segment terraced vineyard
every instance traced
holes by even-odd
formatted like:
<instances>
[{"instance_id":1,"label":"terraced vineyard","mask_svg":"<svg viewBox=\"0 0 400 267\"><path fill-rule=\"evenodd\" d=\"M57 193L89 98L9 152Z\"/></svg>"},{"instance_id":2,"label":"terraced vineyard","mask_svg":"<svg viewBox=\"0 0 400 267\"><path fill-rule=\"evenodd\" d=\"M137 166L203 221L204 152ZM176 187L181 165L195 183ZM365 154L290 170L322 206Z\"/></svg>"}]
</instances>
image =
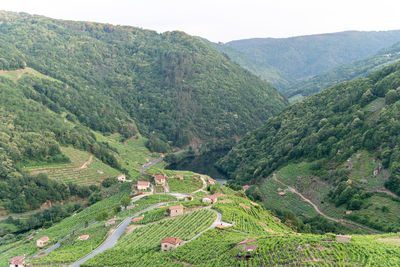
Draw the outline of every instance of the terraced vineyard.
<instances>
[{"instance_id":1,"label":"terraced vineyard","mask_svg":"<svg viewBox=\"0 0 400 267\"><path fill-rule=\"evenodd\" d=\"M284 225L280 223L272 217L270 213L265 211L261 206L255 206L249 202L243 200L245 199L234 198L234 203L218 203L212 207L222 213L222 220L229 223L234 222L233 229L243 232L251 234L258 234L258 235L279 233L288 232L292 231ZM239 206L240 203L245 203L244 205L251 209L244 208L243 206Z\"/></svg>"},{"instance_id":2,"label":"terraced vineyard","mask_svg":"<svg viewBox=\"0 0 400 267\"><path fill-rule=\"evenodd\" d=\"M75 149L71 147L62 147L61 150L71 161L71 163L65 164L54 164L42 166L24 168L23 170L34 174L43 173L47 174L49 178L58 180L67 183L71 182L84 185L97 184L101 183L102 180L109 177L115 177L121 172L103 163L88 152Z\"/></svg>"},{"instance_id":3,"label":"terraced vineyard","mask_svg":"<svg viewBox=\"0 0 400 267\"><path fill-rule=\"evenodd\" d=\"M211 224L216 218L215 213L209 210L199 210L177 217L176 219L172 219L148 225L144 227L138 228L118 242L117 246L91 259L82 266L97 266L101 265L120 266L131 266L138 263L137 261L140 259L139 254L143 255L147 251L159 248L159 243L162 239L173 236L184 240L188 240L211 225ZM157 261L155 266L159 266ZM146 258L150 255L146 254Z\"/></svg>"}]
</instances>

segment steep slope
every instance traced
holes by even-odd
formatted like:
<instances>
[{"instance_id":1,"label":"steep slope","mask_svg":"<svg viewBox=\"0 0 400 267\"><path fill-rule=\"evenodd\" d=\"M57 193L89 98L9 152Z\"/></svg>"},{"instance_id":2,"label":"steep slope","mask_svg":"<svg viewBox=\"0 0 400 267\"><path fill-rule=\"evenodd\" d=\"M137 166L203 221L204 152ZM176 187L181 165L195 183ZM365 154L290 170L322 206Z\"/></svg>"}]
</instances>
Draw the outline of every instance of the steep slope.
<instances>
[{"instance_id":1,"label":"steep slope","mask_svg":"<svg viewBox=\"0 0 400 267\"><path fill-rule=\"evenodd\" d=\"M246 192L256 199L263 200L268 207L276 209L289 209L301 216L312 217L321 214L330 220L347 223L349 220L380 231L400 231L398 203L400 193L399 150L398 139L400 128L400 63L396 63L366 77L335 85L292 106L267 122L265 126L250 133L219 162L219 167L224 170L239 183L253 182L257 185Z\"/></svg>"},{"instance_id":2,"label":"steep slope","mask_svg":"<svg viewBox=\"0 0 400 267\"><path fill-rule=\"evenodd\" d=\"M384 49L380 51L375 55L331 69L312 78L295 84L284 90L282 92L289 97L305 97L318 92L333 85L344 81L348 81L357 78L366 76L384 67L394 63L400 59L400 43L397 43L389 48Z\"/></svg>"},{"instance_id":3,"label":"steep slope","mask_svg":"<svg viewBox=\"0 0 400 267\"><path fill-rule=\"evenodd\" d=\"M227 55L230 59L251 72L272 84L276 88L286 88L296 82L281 71L261 61L253 59L247 56L243 53L229 46L225 45L221 43L215 43L205 40L210 46L219 51Z\"/></svg>"},{"instance_id":4,"label":"steep slope","mask_svg":"<svg viewBox=\"0 0 400 267\"><path fill-rule=\"evenodd\" d=\"M300 80L312 77L334 67L375 54L379 50L390 46L399 41L400 41L400 31L372 32L363 32L350 31L344 32L303 36L287 38L260 38L232 41L224 44L241 52L253 60L258 61L273 67L295 80Z\"/></svg>"},{"instance_id":5,"label":"steep slope","mask_svg":"<svg viewBox=\"0 0 400 267\"><path fill-rule=\"evenodd\" d=\"M256 178L265 177L291 160L333 158L339 162L347 159L361 148L377 152L382 159L385 167L392 167L396 164L398 147L395 142L398 132L399 99L400 73L400 64L395 64L372 74L367 78L341 83L288 108L280 114L268 120L264 126L246 135L237 146L233 148L225 158L220 161L220 167L238 181L246 181Z\"/></svg>"},{"instance_id":6,"label":"steep slope","mask_svg":"<svg viewBox=\"0 0 400 267\"><path fill-rule=\"evenodd\" d=\"M182 32L167 32L159 35L155 32L136 28L85 22L61 21L38 16L5 12L1 12L0 38L8 45L13 46L24 58L27 66L64 82L68 88L60 90L36 90L72 113L82 123L96 130L106 133L120 132L127 138L137 133L136 125L140 132L146 135L153 133L165 141L170 141L177 146L186 145L195 140L203 142L216 138L223 139L242 135L248 130L258 126L286 105L286 100L269 85L232 62L203 42Z\"/></svg>"}]
</instances>

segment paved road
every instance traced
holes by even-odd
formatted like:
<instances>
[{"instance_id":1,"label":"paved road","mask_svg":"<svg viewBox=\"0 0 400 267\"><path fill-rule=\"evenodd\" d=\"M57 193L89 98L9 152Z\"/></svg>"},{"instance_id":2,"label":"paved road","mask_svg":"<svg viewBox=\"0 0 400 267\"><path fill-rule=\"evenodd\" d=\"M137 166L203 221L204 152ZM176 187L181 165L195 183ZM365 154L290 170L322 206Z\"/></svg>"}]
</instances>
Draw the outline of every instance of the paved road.
<instances>
[{"instance_id":1,"label":"paved road","mask_svg":"<svg viewBox=\"0 0 400 267\"><path fill-rule=\"evenodd\" d=\"M122 221L112 233L112 234L107 237L105 241L90 253L85 256L74 263L69 266L71 267L77 267L91 258L104 251L113 247L116 243L120 237L125 231L127 227L130 223L133 218L138 216L142 213L152 210L164 204L165 203L158 203L156 204L151 206L134 214L134 215L127 218Z\"/></svg>"}]
</instances>

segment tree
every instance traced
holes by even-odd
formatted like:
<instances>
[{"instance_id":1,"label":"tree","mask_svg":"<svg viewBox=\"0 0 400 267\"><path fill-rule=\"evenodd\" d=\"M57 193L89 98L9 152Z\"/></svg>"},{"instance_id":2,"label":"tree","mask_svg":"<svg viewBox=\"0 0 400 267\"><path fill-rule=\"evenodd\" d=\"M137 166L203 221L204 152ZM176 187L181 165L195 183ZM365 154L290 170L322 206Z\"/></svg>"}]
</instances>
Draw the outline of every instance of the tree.
<instances>
[{"instance_id":1,"label":"tree","mask_svg":"<svg viewBox=\"0 0 400 267\"><path fill-rule=\"evenodd\" d=\"M125 208L130 205L131 201L130 197L128 195L124 196L121 200L121 205L125 207Z\"/></svg>"},{"instance_id":2,"label":"tree","mask_svg":"<svg viewBox=\"0 0 400 267\"><path fill-rule=\"evenodd\" d=\"M385 103L388 105L395 103L399 98L398 92L394 90L390 90L386 93L385 98Z\"/></svg>"}]
</instances>

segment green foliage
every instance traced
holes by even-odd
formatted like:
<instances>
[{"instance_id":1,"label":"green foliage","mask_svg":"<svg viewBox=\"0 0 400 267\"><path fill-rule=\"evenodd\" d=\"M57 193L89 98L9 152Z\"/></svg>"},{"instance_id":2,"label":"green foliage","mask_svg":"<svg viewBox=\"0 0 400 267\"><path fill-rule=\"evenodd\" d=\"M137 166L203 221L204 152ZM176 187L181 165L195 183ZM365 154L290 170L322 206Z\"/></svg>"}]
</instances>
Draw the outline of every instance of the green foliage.
<instances>
[{"instance_id":1,"label":"green foliage","mask_svg":"<svg viewBox=\"0 0 400 267\"><path fill-rule=\"evenodd\" d=\"M212 138L228 139L235 135L241 136L248 130L260 125L263 121L283 108L288 102L268 84L232 62L200 40L180 32L168 32L161 34L151 31L130 27L115 26L96 23L54 20L39 16L33 16L8 12L1 12L0 39L5 41L5 45L10 46L25 58L28 66L61 82L55 83L51 81L28 81L36 83L33 90L26 90L26 95L54 110L64 109L71 114L68 118L76 118L80 123L103 133L120 133L127 138L137 134L138 130L149 137L154 132L163 140L170 141L177 146L188 145L194 137L206 141Z\"/></svg>"},{"instance_id":2,"label":"green foliage","mask_svg":"<svg viewBox=\"0 0 400 267\"><path fill-rule=\"evenodd\" d=\"M170 151L170 149L169 145L157 137L153 135L153 137L152 135L148 141L147 140L146 147L152 152L156 152L165 153Z\"/></svg>"},{"instance_id":3,"label":"green foliage","mask_svg":"<svg viewBox=\"0 0 400 267\"><path fill-rule=\"evenodd\" d=\"M221 168L237 181L243 183L252 179L266 177L273 171L293 160L308 160L327 159L337 162L342 162L361 149L374 151L381 145L385 153L386 165L390 165L400 159L399 148L393 141L397 139L400 123L399 119L400 107L397 102L388 106L379 105L374 109L362 98L363 94L369 90L374 93L380 92L383 96L390 88L397 88L400 78L400 65L396 64L373 74L367 78L343 83L330 88L297 104L292 106L277 116L268 120L264 126L248 134L222 159L218 163ZM377 89L378 87L386 88L385 90ZM381 86L389 84L389 88Z\"/></svg>"}]
</instances>

